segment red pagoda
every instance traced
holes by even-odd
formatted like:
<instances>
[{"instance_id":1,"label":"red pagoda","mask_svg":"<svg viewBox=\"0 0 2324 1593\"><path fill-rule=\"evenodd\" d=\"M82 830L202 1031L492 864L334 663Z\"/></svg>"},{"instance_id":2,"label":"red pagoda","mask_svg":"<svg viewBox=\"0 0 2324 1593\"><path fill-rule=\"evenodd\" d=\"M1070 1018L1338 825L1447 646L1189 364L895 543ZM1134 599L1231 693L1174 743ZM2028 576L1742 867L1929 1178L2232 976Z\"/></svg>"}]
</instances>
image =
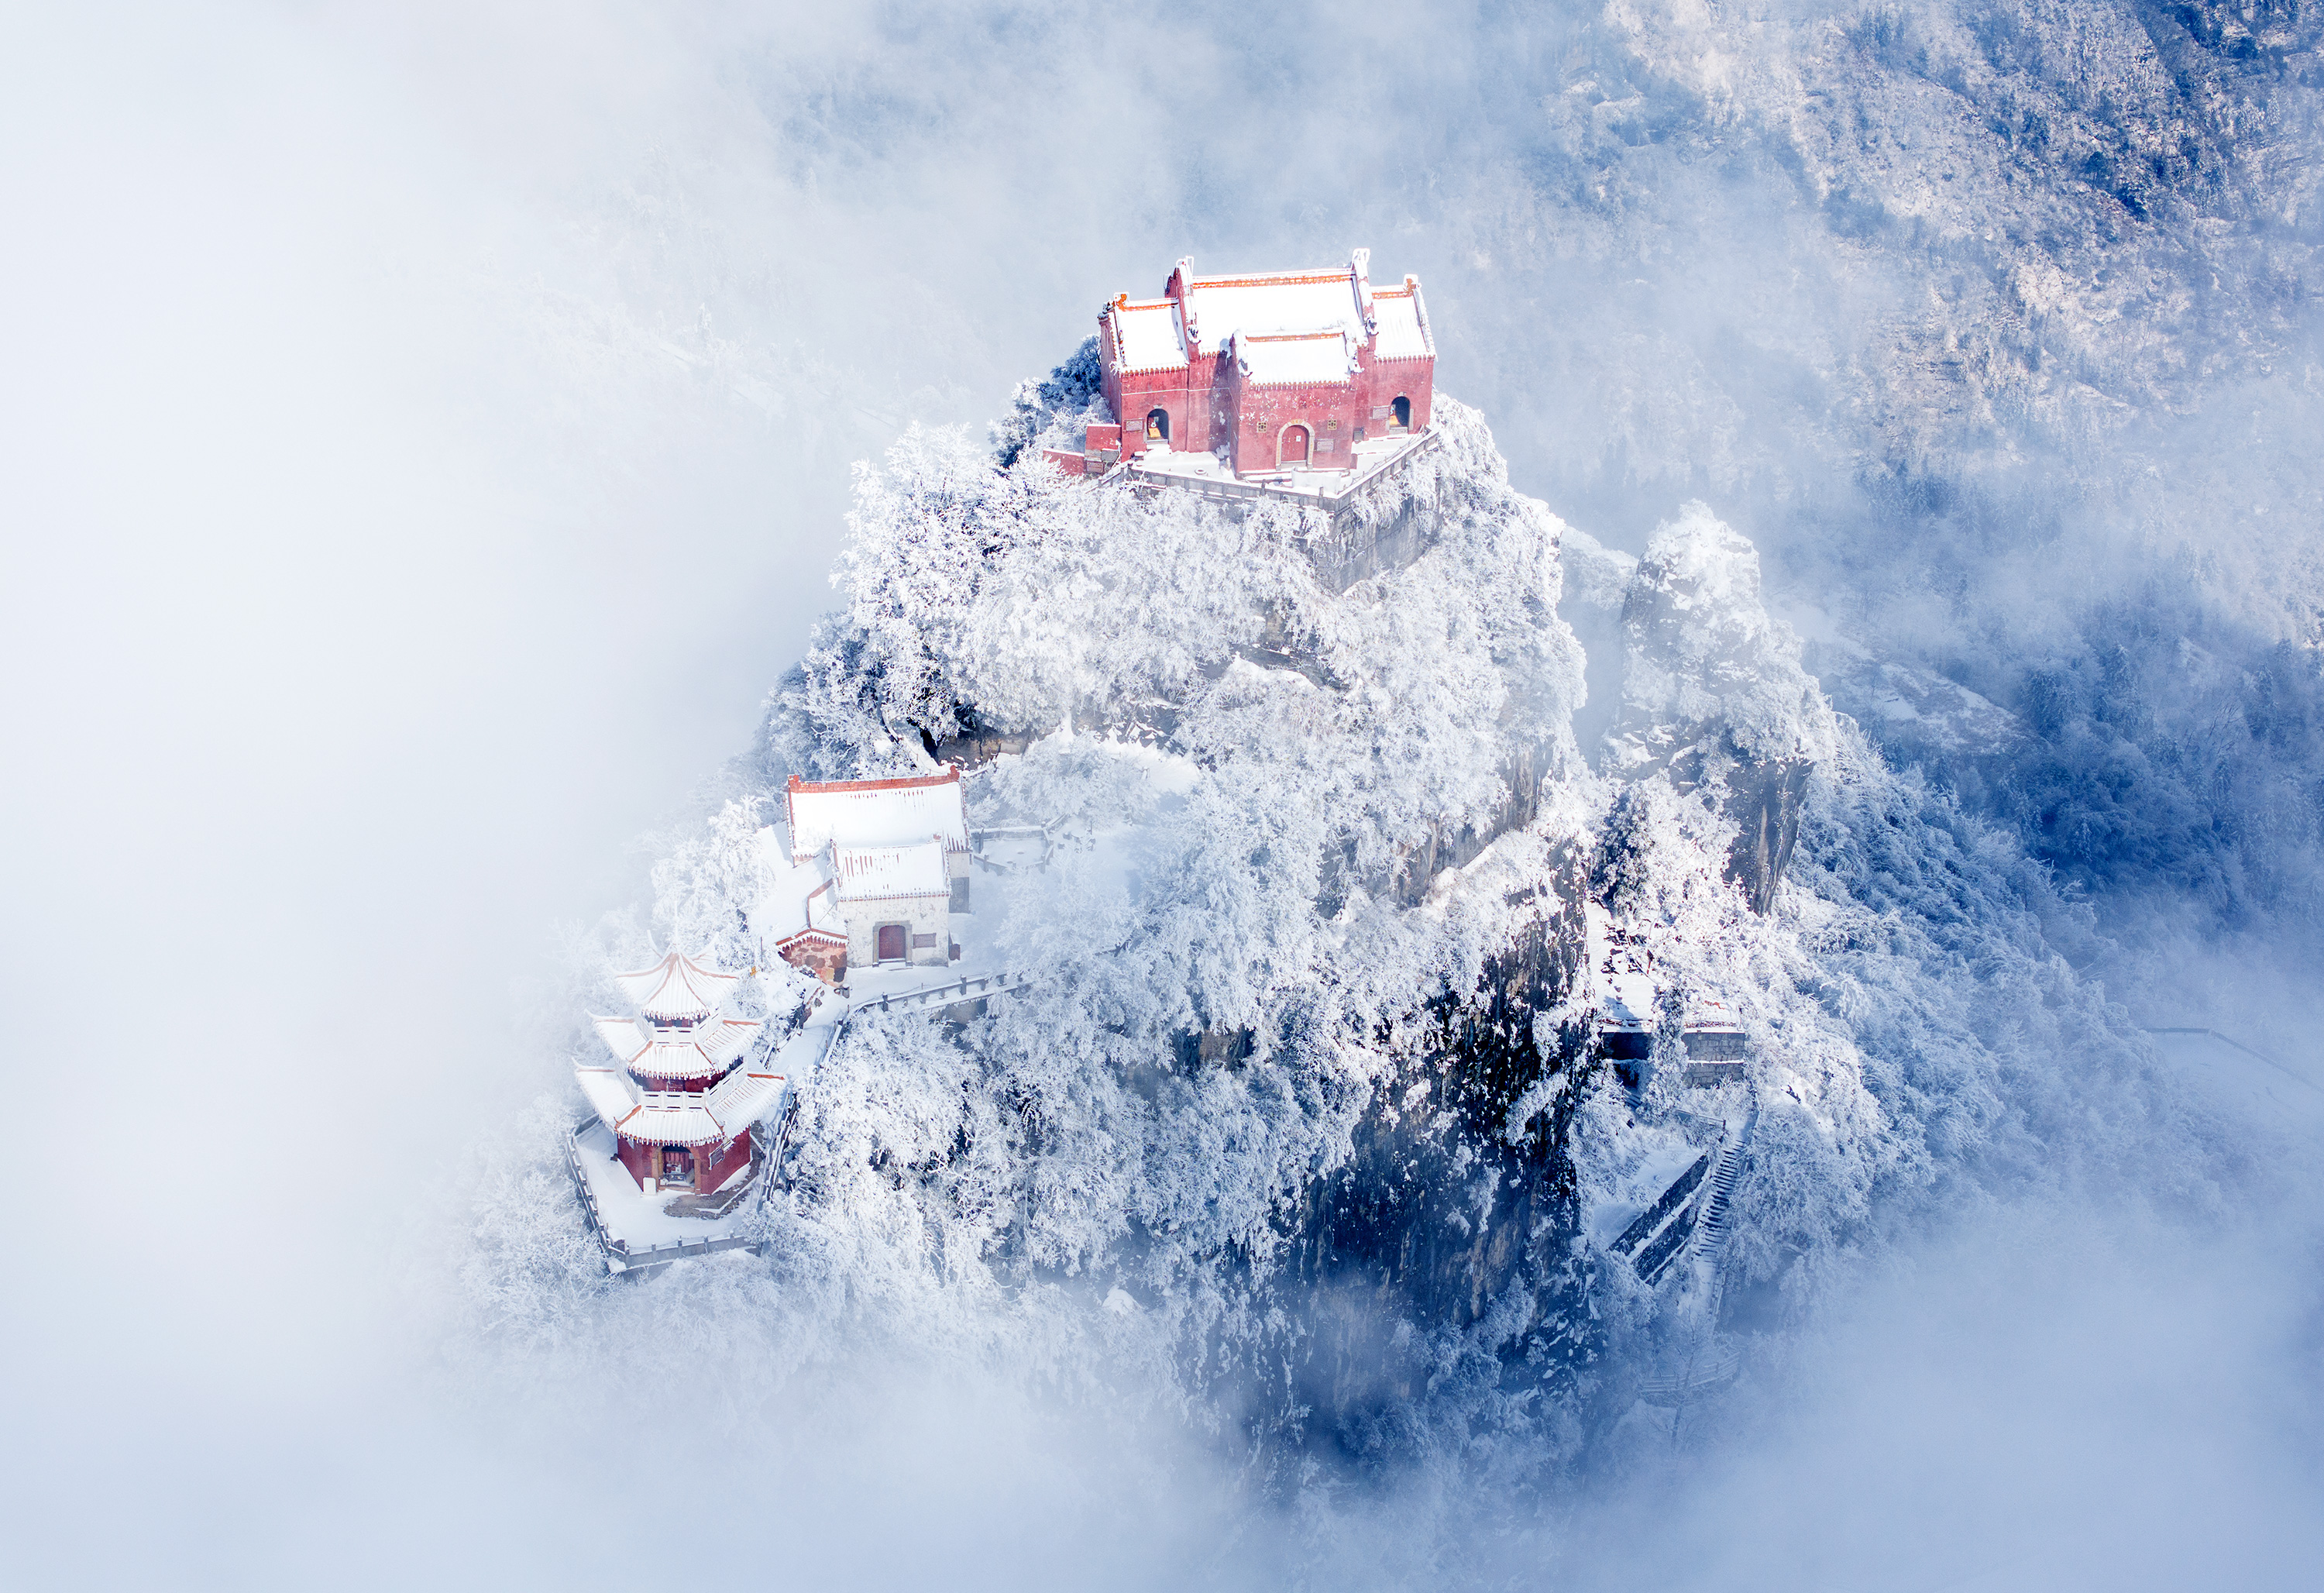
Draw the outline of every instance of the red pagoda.
<instances>
[{"instance_id":1,"label":"red pagoda","mask_svg":"<svg viewBox=\"0 0 2324 1593\"><path fill-rule=\"evenodd\" d=\"M637 1017L592 1017L615 1064L576 1067L576 1078L590 1105L614 1137L618 1157L642 1190L715 1194L750 1168L752 1127L781 1097L784 1076L745 1061L762 1029L757 1020L721 1015L739 975L717 972L674 951L649 968L615 976L615 982L640 1010Z\"/></svg>"}]
</instances>

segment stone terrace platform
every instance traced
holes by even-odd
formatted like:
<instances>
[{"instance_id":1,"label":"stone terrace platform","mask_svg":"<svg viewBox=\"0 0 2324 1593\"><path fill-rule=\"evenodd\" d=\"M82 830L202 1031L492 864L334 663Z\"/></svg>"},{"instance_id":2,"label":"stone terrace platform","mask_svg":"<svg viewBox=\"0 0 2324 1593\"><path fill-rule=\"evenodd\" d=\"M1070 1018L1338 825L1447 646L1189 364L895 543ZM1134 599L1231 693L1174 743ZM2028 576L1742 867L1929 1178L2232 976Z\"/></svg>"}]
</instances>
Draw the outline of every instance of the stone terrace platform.
<instances>
[{"instance_id":1,"label":"stone terrace platform","mask_svg":"<svg viewBox=\"0 0 2324 1593\"><path fill-rule=\"evenodd\" d=\"M1296 468L1237 477L1227 464L1210 453L1181 453L1153 448L1108 471L1103 479L1144 488L1179 487L1220 501L1251 501L1270 496L1314 505L1335 514L1348 505L1358 492L1438 444L1438 433L1433 429L1409 436L1377 439L1354 444L1351 468L1343 469Z\"/></svg>"}]
</instances>

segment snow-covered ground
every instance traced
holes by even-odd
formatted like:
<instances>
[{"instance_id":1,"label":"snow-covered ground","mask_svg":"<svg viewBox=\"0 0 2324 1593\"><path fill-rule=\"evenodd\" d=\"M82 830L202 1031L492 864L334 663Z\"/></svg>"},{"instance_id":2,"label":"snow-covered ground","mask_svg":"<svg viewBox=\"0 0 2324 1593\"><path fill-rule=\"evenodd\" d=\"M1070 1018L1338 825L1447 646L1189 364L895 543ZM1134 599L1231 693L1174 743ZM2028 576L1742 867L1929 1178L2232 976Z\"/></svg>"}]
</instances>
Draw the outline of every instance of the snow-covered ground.
<instances>
[{"instance_id":1,"label":"snow-covered ground","mask_svg":"<svg viewBox=\"0 0 2324 1593\"><path fill-rule=\"evenodd\" d=\"M592 1120L574 1135L577 1159L607 1241L623 1246L634 1256L660 1246L687 1245L742 1237L741 1206L721 1218L706 1219L678 1215L669 1209L680 1197L668 1191L646 1194L617 1158L613 1134L600 1122ZM747 1167L735 1177L751 1177Z\"/></svg>"}]
</instances>

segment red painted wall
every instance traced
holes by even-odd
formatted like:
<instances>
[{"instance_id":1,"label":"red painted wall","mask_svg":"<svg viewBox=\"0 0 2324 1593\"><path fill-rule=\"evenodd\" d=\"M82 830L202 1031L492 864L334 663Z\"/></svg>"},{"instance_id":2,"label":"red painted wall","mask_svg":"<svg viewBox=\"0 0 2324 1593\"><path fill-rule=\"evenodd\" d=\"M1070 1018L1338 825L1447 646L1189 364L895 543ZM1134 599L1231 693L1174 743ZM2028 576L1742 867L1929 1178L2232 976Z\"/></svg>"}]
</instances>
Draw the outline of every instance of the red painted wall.
<instances>
[{"instance_id":1,"label":"red painted wall","mask_svg":"<svg viewBox=\"0 0 2324 1593\"><path fill-rule=\"evenodd\" d=\"M746 1129L734 1139L722 1154L714 1144L696 1147L697 1177L696 1186L697 1192L707 1194L715 1190L728 1177L748 1162L751 1151L751 1132Z\"/></svg>"},{"instance_id":2,"label":"red painted wall","mask_svg":"<svg viewBox=\"0 0 2324 1593\"><path fill-rule=\"evenodd\" d=\"M617 1135L620 1160L641 1190L646 1180L652 1172L651 1157L653 1147Z\"/></svg>"},{"instance_id":3,"label":"red painted wall","mask_svg":"<svg viewBox=\"0 0 2324 1593\"><path fill-rule=\"evenodd\" d=\"M1287 424L1306 424L1317 441L1309 460L1319 468L1347 465L1349 446L1360 431L1370 439L1388 433L1392 399L1403 395L1411 401L1411 431L1429 425L1433 404L1433 357L1376 362L1370 341L1360 353L1359 369L1348 383L1308 386L1245 388L1233 366L1222 370L1216 354L1195 354L1185 370L1125 372L1116 368L1111 331L1102 315L1100 329L1102 390L1120 425L1121 457L1134 458L1147 449L1146 419L1157 408L1169 415L1170 447L1176 452L1208 452L1225 442L1234 468L1244 474L1277 469L1278 440ZM1162 296L1182 299L1182 278L1175 268ZM1090 451L1111 443L1084 440Z\"/></svg>"},{"instance_id":4,"label":"red painted wall","mask_svg":"<svg viewBox=\"0 0 2324 1593\"><path fill-rule=\"evenodd\" d=\"M670 1151L691 1150L696 1172L694 1189L699 1192L710 1192L750 1159L751 1132L745 1129L722 1153L715 1144L691 1147L672 1147ZM653 1146L617 1135L621 1161L641 1190L648 1177L653 1175Z\"/></svg>"},{"instance_id":5,"label":"red painted wall","mask_svg":"<svg viewBox=\"0 0 2324 1593\"><path fill-rule=\"evenodd\" d=\"M1344 468L1350 461L1349 449L1360 431L1372 437L1383 434L1380 426L1367 420L1367 372L1360 372L1349 383L1287 385L1245 385L1231 368L1225 394L1234 428L1230 458L1238 473L1264 473L1278 468L1278 451L1288 426L1306 426L1311 437L1309 462L1319 468Z\"/></svg>"},{"instance_id":6,"label":"red painted wall","mask_svg":"<svg viewBox=\"0 0 2324 1593\"><path fill-rule=\"evenodd\" d=\"M1411 401L1411 431L1422 431L1429 422L1433 396L1433 357L1411 359L1384 361L1364 373L1369 379L1368 408L1379 412L1378 417L1368 421L1373 436L1382 435L1390 419L1389 407L1395 396L1407 396Z\"/></svg>"}]
</instances>

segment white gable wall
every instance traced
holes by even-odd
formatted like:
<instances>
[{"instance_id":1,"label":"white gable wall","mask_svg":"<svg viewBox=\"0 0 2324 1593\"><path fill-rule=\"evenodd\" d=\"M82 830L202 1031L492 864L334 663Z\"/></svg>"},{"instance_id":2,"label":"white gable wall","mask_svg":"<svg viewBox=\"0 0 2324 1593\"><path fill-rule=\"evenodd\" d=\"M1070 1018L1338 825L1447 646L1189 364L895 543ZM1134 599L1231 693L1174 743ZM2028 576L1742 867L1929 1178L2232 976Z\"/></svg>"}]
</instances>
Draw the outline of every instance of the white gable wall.
<instances>
[{"instance_id":1,"label":"white gable wall","mask_svg":"<svg viewBox=\"0 0 2324 1593\"><path fill-rule=\"evenodd\" d=\"M846 903L849 968L869 968L878 965L877 930L882 924L902 924L906 930L906 961L916 966L945 966L950 961L949 912L950 896L946 894L860 900Z\"/></svg>"}]
</instances>

